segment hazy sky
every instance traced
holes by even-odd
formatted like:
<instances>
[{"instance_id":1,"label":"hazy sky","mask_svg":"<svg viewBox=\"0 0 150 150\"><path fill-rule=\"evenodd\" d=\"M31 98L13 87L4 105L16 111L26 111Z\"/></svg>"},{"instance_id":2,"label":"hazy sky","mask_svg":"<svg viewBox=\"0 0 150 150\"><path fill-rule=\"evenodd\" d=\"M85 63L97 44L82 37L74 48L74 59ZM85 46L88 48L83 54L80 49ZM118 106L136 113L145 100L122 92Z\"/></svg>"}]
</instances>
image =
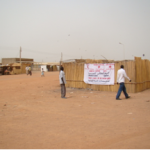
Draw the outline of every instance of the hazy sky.
<instances>
[{"instance_id":1,"label":"hazy sky","mask_svg":"<svg viewBox=\"0 0 150 150\"><path fill-rule=\"evenodd\" d=\"M120 60L124 59L133 59L133 56L141 57L144 53L146 59L150 59L150 0L0 0L0 58L19 57L20 45L22 48L22 58L34 58L34 61L42 62L49 62L60 61L61 53L62 51L64 60L76 58L77 59L83 58L98 59L103 59L102 55L108 59ZM120 41L123 45L119 44Z\"/></svg>"}]
</instances>

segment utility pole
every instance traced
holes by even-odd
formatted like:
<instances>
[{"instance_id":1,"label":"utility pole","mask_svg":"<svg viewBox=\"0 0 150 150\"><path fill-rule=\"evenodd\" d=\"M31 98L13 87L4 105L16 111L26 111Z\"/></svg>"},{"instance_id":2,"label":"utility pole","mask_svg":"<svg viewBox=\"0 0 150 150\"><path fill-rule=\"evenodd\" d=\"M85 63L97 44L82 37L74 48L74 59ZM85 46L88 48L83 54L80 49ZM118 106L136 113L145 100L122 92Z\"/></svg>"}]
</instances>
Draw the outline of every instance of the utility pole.
<instances>
[{"instance_id":1,"label":"utility pole","mask_svg":"<svg viewBox=\"0 0 150 150\"><path fill-rule=\"evenodd\" d=\"M22 50L20 45L20 68L22 73L21 61L21 54Z\"/></svg>"},{"instance_id":2,"label":"utility pole","mask_svg":"<svg viewBox=\"0 0 150 150\"><path fill-rule=\"evenodd\" d=\"M63 56L62 51L61 53L61 64L62 66Z\"/></svg>"},{"instance_id":3,"label":"utility pole","mask_svg":"<svg viewBox=\"0 0 150 150\"><path fill-rule=\"evenodd\" d=\"M63 61L63 53L61 53L61 56L62 60L60 61Z\"/></svg>"},{"instance_id":4,"label":"utility pole","mask_svg":"<svg viewBox=\"0 0 150 150\"><path fill-rule=\"evenodd\" d=\"M20 48L20 65L21 63L21 53L22 51L20 46Z\"/></svg>"}]
</instances>

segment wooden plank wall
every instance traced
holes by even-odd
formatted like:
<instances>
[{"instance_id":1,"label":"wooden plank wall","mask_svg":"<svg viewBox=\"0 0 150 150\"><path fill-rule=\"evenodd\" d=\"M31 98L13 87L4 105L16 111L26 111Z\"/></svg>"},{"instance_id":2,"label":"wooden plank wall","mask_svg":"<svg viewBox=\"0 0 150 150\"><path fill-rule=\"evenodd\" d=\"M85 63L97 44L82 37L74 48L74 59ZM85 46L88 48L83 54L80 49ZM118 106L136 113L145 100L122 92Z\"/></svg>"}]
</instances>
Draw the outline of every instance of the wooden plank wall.
<instances>
[{"instance_id":1,"label":"wooden plank wall","mask_svg":"<svg viewBox=\"0 0 150 150\"><path fill-rule=\"evenodd\" d=\"M26 73L26 67L32 65L28 63L22 63L21 68L21 72L19 72L23 74Z\"/></svg>"},{"instance_id":2,"label":"wooden plank wall","mask_svg":"<svg viewBox=\"0 0 150 150\"><path fill-rule=\"evenodd\" d=\"M127 90L127 92L132 93L136 92L135 91L135 61L117 61L115 62L111 60L112 61L100 60L91 60L89 59L84 62L86 63L63 63L64 70L67 82L66 87L80 88L87 89L91 89L99 91L110 91L117 92L119 87L116 82L117 72L121 65L124 65L125 67L126 72L129 77L132 81L131 84L127 79L125 82ZM87 63L115 63L115 84L113 85L93 85L84 83L83 79L84 77L84 64Z\"/></svg>"},{"instance_id":3,"label":"wooden plank wall","mask_svg":"<svg viewBox=\"0 0 150 150\"><path fill-rule=\"evenodd\" d=\"M10 73L11 75L18 74L22 74L26 73L26 68L25 70L26 66L27 66L31 65L27 63L22 63L24 64L21 64L21 68L19 69L14 66L13 67L12 71ZM18 63L19 65L17 66L20 67L19 64L20 66L20 63Z\"/></svg>"},{"instance_id":4,"label":"wooden plank wall","mask_svg":"<svg viewBox=\"0 0 150 150\"><path fill-rule=\"evenodd\" d=\"M34 64L32 68L33 71L41 71L41 67L38 66L42 66L38 64Z\"/></svg>"},{"instance_id":5,"label":"wooden plank wall","mask_svg":"<svg viewBox=\"0 0 150 150\"><path fill-rule=\"evenodd\" d=\"M58 71L57 66L55 65L53 65L53 71Z\"/></svg>"},{"instance_id":6,"label":"wooden plank wall","mask_svg":"<svg viewBox=\"0 0 150 150\"><path fill-rule=\"evenodd\" d=\"M135 66L136 74L135 79L136 83L136 87L135 91L138 92L142 91L146 89L150 88L150 61L148 60L142 60L141 57L135 57Z\"/></svg>"}]
</instances>

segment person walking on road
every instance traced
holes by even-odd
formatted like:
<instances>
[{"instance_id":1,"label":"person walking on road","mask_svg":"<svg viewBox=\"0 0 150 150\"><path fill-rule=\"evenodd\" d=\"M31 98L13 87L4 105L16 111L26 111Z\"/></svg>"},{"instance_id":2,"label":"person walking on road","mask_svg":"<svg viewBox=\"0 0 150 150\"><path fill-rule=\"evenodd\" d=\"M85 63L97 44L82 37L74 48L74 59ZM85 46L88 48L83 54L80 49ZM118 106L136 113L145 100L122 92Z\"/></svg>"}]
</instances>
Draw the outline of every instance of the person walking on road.
<instances>
[{"instance_id":1,"label":"person walking on road","mask_svg":"<svg viewBox=\"0 0 150 150\"><path fill-rule=\"evenodd\" d=\"M44 78L44 71L42 67L41 74L41 78L43 76Z\"/></svg>"},{"instance_id":2,"label":"person walking on road","mask_svg":"<svg viewBox=\"0 0 150 150\"><path fill-rule=\"evenodd\" d=\"M61 66L60 69L59 78L61 89L61 98L65 98L66 99L65 95L66 97L66 89L65 85L66 83L65 74L63 70L65 69Z\"/></svg>"},{"instance_id":3,"label":"person walking on road","mask_svg":"<svg viewBox=\"0 0 150 150\"><path fill-rule=\"evenodd\" d=\"M28 70L31 77L32 74L31 67L30 65Z\"/></svg>"},{"instance_id":4,"label":"person walking on road","mask_svg":"<svg viewBox=\"0 0 150 150\"><path fill-rule=\"evenodd\" d=\"M117 85L119 82L120 86L118 92L116 96L116 100L122 100L119 98L122 91L123 91L124 95L125 95L126 99L131 97L127 95L129 94L127 94L125 84L124 86L125 78L127 78L131 83L131 79L126 75L125 69L124 71L124 67L122 64L121 66L117 73Z\"/></svg>"},{"instance_id":5,"label":"person walking on road","mask_svg":"<svg viewBox=\"0 0 150 150\"><path fill-rule=\"evenodd\" d=\"M29 67L27 65L26 67L26 73L28 76L28 71Z\"/></svg>"}]
</instances>

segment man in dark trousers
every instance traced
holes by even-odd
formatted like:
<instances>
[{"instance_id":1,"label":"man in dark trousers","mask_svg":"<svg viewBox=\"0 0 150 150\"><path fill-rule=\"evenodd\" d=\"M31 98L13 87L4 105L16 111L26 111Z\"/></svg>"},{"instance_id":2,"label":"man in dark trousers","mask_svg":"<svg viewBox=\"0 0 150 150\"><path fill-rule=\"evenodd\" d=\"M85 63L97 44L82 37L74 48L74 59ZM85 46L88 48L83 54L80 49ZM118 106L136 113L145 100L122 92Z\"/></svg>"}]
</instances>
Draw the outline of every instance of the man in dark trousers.
<instances>
[{"instance_id":1,"label":"man in dark trousers","mask_svg":"<svg viewBox=\"0 0 150 150\"><path fill-rule=\"evenodd\" d=\"M30 76L32 75L31 67L30 65L28 69Z\"/></svg>"},{"instance_id":2,"label":"man in dark trousers","mask_svg":"<svg viewBox=\"0 0 150 150\"><path fill-rule=\"evenodd\" d=\"M66 99L65 95L66 97L66 89L65 85L66 83L65 74L63 70L65 69L61 66L60 69L59 77L61 89L61 98L62 98Z\"/></svg>"},{"instance_id":3,"label":"man in dark trousers","mask_svg":"<svg viewBox=\"0 0 150 150\"><path fill-rule=\"evenodd\" d=\"M118 92L116 96L116 100L122 100L119 98L122 91L123 91L126 98L126 99L131 97L127 95L129 94L127 94L125 84L124 86L125 78L126 78L131 82L130 78L126 75L126 73L124 69L124 67L122 64L121 66L117 73L117 85L119 82L120 86Z\"/></svg>"}]
</instances>

